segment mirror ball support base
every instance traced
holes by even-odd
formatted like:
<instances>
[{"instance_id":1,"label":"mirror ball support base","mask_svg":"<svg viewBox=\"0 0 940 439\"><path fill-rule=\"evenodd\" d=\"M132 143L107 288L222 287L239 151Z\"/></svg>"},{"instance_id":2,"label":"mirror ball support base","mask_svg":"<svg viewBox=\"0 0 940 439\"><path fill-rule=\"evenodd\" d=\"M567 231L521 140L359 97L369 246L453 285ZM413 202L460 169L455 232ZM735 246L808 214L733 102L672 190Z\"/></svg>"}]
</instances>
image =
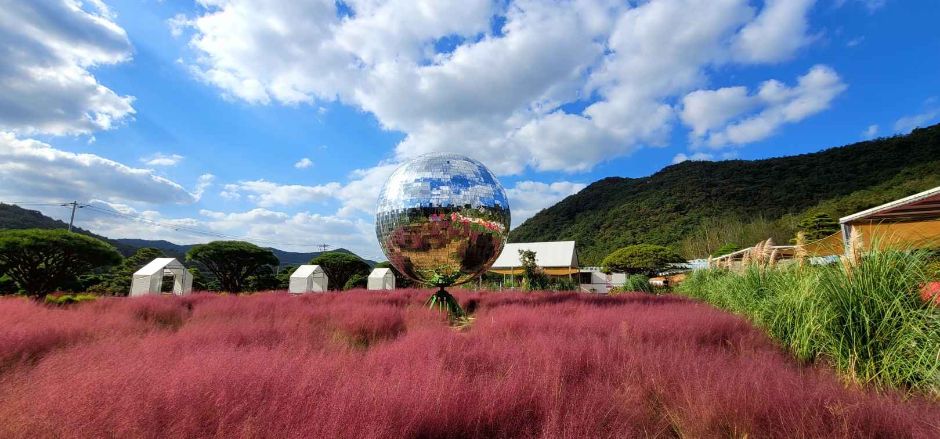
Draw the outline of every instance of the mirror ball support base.
<instances>
[{"instance_id":1,"label":"mirror ball support base","mask_svg":"<svg viewBox=\"0 0 940 439\"><path fill-rule=\"evenodd\" d=\"M427 299L426 304L429 308L433 309L436 308L447 313L450 318L455 320L465 316L464 312L454 297L444 289L444 286L439 286L440 289Z\"/></svg>"}]
</instances>

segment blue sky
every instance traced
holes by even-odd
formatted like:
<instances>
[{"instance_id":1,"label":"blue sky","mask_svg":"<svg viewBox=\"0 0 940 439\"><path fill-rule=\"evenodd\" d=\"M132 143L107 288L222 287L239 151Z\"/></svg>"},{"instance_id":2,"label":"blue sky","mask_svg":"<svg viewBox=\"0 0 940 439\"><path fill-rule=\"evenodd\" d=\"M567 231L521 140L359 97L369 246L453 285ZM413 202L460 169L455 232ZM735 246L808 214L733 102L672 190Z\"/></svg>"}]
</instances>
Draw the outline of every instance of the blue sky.
<instances>
[{"instance_id":1,"label":"blue sky","mask_svg":"<svg viewBox=\"0 0 940 439\"><path fill-rule=\"evenodd\" d=\"M7 65L0 70L0 201L28 202L60 219L69 212L43 203L77 200L97 207L80 211L76 224L110 237L135 237L187 243L210 240L213 234L243 238L289 250L307 251L320 242L351 249L371 259L383 259L373 236L372 215L379 187L397 163L427 151L452 151L476 157L497 173L510 196L514 225L590 183L606 176L642 177L680 160L754 159L803 153L874 137L896 135L940 120L940 34L935 29L940 3L931 1L865 0L664 0L620 2L602 0L542 1L426 1L164 0L40 0L16 2L0 14L0 36Z\"/></svg>"}]
</instances>

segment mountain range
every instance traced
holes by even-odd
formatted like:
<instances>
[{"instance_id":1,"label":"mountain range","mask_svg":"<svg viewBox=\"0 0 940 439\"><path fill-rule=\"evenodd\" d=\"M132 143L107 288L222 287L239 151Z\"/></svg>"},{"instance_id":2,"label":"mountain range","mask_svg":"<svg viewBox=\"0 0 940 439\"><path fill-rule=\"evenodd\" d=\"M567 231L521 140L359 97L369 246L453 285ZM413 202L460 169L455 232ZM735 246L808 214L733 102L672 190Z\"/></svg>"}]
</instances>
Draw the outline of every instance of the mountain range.
<instances>
[{"instance_id":1,"label":"mountain range","mask_svg":"<svg viewBox=\"0 0 940 439\"><path fill-rule=\"evenodd\" d=\"M669 166L647 177L637 178L610 177L595 182L579 192L538 213L510 232L510 242L526 242L556 240L575 240L582 265L598 263L607 254L626 245L648 243L670 246L689 258L708 256L700 251L688 250L682 242L705 232L704 226L716 227L722 222L743 228L750 222L777 223L777 228L794 234L796 220L805 214L821 212L836 218L940 185L940 124L918 129L906 135L877 139L800 155L759 160L688 161Z\"/></svg>"}]
</instances>

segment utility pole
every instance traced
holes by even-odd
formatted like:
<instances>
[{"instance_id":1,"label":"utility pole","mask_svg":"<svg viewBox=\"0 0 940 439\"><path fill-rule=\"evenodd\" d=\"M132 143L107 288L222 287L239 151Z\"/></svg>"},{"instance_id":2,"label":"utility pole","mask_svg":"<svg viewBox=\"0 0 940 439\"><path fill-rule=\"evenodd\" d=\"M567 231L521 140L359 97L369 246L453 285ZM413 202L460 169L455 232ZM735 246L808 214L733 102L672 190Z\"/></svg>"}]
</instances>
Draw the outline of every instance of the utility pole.
<instances>
[{"instance_id":1,"label":"utility pole","mask_svg":"<svg viewBox=\"0 0 940 439\"><path fill-rule=\"evenodd\" d=\"M317 245L321 252L325 252L332 246L329 246L331 245L323 243L325 244L321 244Z\"/></svg>"},{"instance_id":2,"label":"utility pole","mask_svg":"<svg viewBox=\"0 0 940 439\"><path fill-rule=\"evenodd\" d=\"M70 203L63 204L63 206L72 206L70 221L69 220L68 231L71 232L72 230L75 216L76 210L79 206L78 201L74 201Z\"/></svg>"}]
</instances>

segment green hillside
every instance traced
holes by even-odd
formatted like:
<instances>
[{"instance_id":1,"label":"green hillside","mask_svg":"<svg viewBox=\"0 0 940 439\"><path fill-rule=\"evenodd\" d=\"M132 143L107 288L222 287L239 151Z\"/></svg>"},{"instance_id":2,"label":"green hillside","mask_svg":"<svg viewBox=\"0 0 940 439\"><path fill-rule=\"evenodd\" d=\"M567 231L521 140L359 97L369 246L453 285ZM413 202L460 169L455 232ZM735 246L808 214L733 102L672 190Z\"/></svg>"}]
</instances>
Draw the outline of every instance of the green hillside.
<instances>
[{"instance_id":1,"label":"green hillside","mask_svg":"<svg viewBox=\"0 0 940 439\"><path fill-rule=\"evenodd\" d=\"M730 220L745 224L750 221L774 222L784 229L807 211L822 211L837 217L940 185L940 124L917 130L908 135L862 142L809 154L753 161L685 162L667 167L650 176L642 178L605 178L535 215L510 233L510 242L554 240L577 240L582 263L598 263L606 254L622 246L644 242L670 246L682 252L682 241L699 230L704 224ZM688 258L706 256L683 251Z\"/></svg>"}]
</instances>

